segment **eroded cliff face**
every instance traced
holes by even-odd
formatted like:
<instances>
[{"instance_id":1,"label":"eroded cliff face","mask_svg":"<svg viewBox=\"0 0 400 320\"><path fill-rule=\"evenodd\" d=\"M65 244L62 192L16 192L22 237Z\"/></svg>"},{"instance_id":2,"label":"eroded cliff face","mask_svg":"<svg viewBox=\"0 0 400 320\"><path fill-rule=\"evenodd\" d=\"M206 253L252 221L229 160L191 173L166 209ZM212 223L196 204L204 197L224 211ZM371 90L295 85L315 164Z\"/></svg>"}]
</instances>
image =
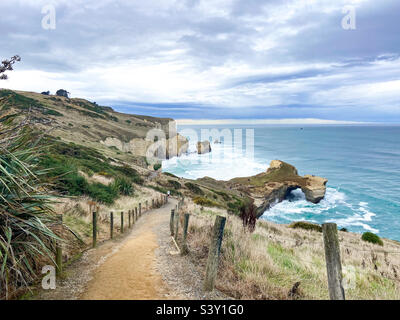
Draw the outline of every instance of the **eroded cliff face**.
<instances>
[{"instance_id":1,"label":"eroded cliff face","mask_svg":"<svg viewBox=\"0 0 400 320\"><path fill-rule=\"evenodd\" d=\"M160 159L167 159L171 158L175 156L180 156L188 151L188 139L178 134L169 139L161 139L157 141L153 141L143 138L136 138L132 139L128 142L124 142L117 138L112 137L108 137L103 141L100 142L108 147L114 147L123 152L129 152L137 156L152 157Z\"/></svg>"},{"instance_id":2,"label":"eroded cliff face","mask_svg":"<svg viewBox=\"0 0 400 320\"><path fill-rule=\"evenodd\" d=\"M247 194L254 199L254 203L257 207L257 215L260 216L273 205L282 201L286 198L291 191L300 188L304 193L307 200L313 203L318 203L325 197L327 179L311 175L299 176L296 168L290 164L277 160L273 160L270 165L267 171L251 177L231 179L228 183L230 188L236 189Z\"/></svg>"}]
</instances>

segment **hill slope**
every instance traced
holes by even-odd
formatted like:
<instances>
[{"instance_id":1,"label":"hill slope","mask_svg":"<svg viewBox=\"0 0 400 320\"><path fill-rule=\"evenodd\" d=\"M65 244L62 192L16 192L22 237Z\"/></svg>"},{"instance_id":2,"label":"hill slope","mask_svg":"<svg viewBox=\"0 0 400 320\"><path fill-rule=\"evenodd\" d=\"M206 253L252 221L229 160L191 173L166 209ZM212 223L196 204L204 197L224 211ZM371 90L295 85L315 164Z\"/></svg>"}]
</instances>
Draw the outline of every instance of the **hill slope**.
<instances>
[{"instance_id":1,"label":"hill slope","mask_svg":"<svg viewBox=\"0 0 400 320\"><path fill-rule=\"evenodd\" d=\"M46 147L46 154L43 158L41 164L46 169L51 168L50 174L55 180L55 187L57 191L74 196L86 195L97 201L110 204L118 197L118 193L111 189L111 182L124 179L126 185L131 181L136 187L144 185L162 193L167 193L168 189L173 195L188 196L197 199L197 203L207 206L230 208L237 212L242 202L238 192L228 190L224 184L220 186L215 185L211 188L200 180L195 181L179 178L169 174L162 174L146 157L146 150L159 139L166 144L165 155L158 149L153 150L155 158L162 158L181 154L187 150L187 139L176 133L176 122L172 119L127 114L116 112L111 107L105 107L83 99L44 95L32 92L14 91L2 89L0 93L0 126L10 122L19 123L29 115L33 120L36 131L46 134L41 144ZM147 134L156 128L161 138L152 136L146 140Z\"/></svg>"},{"instance_id":2,"label":"hill slope","mask_svg":"<svg viewBox=\"0 0 400 320\"><path fill-rule=\"evenodd\" d=\"M42 130L48 130L48 134L65 142L71 142L96 149L105 155L145 166L144 158L148 147L154 142L145 138L151 129L159 129L160 135L164 134L166 139L176 136L176 124L174 120L169 118L157 118L153 117L120 113L109 107L100 106L95 102L91 102L83 99L44 95L32 92L13 91L2 89L0 93L0 122L22 117L24 113L30 112L36 120L36 126ZM179 146L185 145L186 140L178 136Z\"/></svg>"}]
</instances>

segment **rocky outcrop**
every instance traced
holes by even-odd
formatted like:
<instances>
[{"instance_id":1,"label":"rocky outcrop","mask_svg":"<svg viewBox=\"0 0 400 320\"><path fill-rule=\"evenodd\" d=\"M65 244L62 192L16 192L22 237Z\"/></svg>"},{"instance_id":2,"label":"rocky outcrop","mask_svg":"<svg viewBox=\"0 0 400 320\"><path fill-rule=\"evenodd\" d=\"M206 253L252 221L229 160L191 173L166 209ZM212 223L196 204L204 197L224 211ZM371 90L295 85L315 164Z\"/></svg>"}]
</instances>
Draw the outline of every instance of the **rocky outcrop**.
<instances>
[{"instance_id":1,"label":"rocky outcrop","mask_svg":"<svg viewBox=\"0 0 400 320\"><path fill-rule=\"evenodd\" d=\"M249 196L254 199L254 203L257 207L257 215L260 216L273 205L286 199L290 192L296 189L301 189L305 195L307 201L314 203L320 202L325 197L327 179L311 175L299 176L296 168L290 164L277 160L272 160L267 171L251 177L231 179L228 183L230 188L238 190L245 193Z\"/></svg>"},{"instance_id":2,"label":"rocky outcrop","mask_svg":"<svg viewBox=\"0 0 400 320\"><path fill-rule=\"evenodd\" d=\"M326 189L326 184L328 180L324 178L316 176L310 175L305 175L304 177L306 181L306 186L302 187L302 191L303 191L307 200L313 203L318 203L325 197Z\"/></svg>"},{"instance_id":3,"label":"rocky outcrop","mask_svg":"<svg viewBox=\"0 0 400 320\"><path fill-rule=\"evenodd\" d=\"M211 152L211 147L210 142L206 140L207 141L197 142L197 150L198 154L203 154Z\"/></svg>"}]
</instances>

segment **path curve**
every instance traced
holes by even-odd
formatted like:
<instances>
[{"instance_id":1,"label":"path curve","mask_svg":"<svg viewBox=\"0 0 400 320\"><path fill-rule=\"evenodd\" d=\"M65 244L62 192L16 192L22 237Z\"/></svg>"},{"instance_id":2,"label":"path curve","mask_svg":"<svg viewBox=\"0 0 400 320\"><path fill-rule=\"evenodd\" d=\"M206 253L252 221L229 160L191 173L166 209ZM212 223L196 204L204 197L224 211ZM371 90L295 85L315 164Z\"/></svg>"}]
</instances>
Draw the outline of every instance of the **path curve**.
<instances>
[{"instance_id":1,"label":"path curve","mask_svg":"<svg viewBox=\"0 0 400 320\"><path fill-rule=\"evenodd\" d=\"M94 270L93 277L88 283L84 291L79 298L85 300L144 299L142 300L155 299L179 299L180 297L171 292L159 273L156 269L156 258L155 251L158 247L157 235L155 230L158 225L168 223L171 209L175 206L176 202L174 199L170 199L169 203L163 207L158 209L152 210L140 217L132 229L126 230L131 233L124 239L122 244L116 252L111 254L99 267Z\"/></svg>"}]
</instances>

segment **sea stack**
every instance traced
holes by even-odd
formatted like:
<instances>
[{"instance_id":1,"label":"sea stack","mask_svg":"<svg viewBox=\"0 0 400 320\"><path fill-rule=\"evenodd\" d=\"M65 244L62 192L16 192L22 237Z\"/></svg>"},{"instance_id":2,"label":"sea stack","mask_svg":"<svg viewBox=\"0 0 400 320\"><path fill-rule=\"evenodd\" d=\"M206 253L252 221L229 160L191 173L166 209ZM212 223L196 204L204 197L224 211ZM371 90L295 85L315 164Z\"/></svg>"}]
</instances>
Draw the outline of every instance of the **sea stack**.
<instances>
[{"instance_id":1,"label":"sea stack","mask_svg":"<svg viewBox=\"0 0 400 320\"><path fill-rule=\"evenodd\" d=\"M197 142L197 150L198 154L203 154L211 152L211 146L209 141L204 141L200 142L201 141Z\"/></svg>"}]
</instances>

